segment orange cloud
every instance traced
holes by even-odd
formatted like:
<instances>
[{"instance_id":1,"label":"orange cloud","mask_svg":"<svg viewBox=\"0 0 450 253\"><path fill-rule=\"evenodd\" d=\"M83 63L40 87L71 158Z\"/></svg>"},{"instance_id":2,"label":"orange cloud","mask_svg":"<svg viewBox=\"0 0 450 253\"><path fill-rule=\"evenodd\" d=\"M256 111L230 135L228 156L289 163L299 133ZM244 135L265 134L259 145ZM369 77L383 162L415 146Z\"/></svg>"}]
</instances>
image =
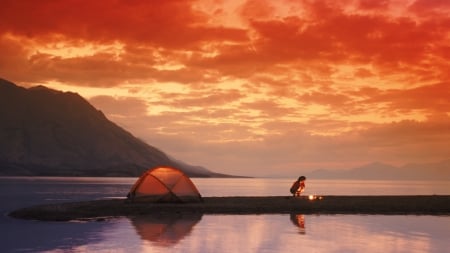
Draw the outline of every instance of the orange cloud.
<instances>
[{"instance_id":1,"label":"orange cloud","mask_svg":"<svg viewBox=\"0 0 450 253\"><path fill-rule=\"evenodd\" d=\"M440 17L444 19L448 19L448 13L450 10L450 4L448 1L442 0L418 0L411 4L409 8L409 9L416 14L423 17L433 18Z\"/></svg>"},{"instance_id":2,"label":"orange cloud","mask_svg":"<svg viewBox=\"0 0 450 253\"><path fill-rule=\"evenodd\" d=\"M119 40L155 45L161 45L166 48L188 48L202 42L210 40L217 41L243 41L246 37L245 32L239 29L219 27L209 27L203 23L208 20L205 15L192 9L192 1L152 1L151 3L144 1L99 1L73 0L61 2L49 0L39 1L23 1L19 2L6 0L2 2L2 8L0 12L4 21L0 26L0 31L7 32L33 37L37 37L55 34L61 34L70 38L101 42Z\"/></svg>"},{"instance_id":3,"label":"orange cloud","mask_svg":"<svg viewBox=\"0 0 450 253\"><path fill-rule=\"evenodd\" d=\"M450 107L450 83L438 83L440 84L429 85L411 89L401 90L389 90L382 92L377 96L372 97L370 102L379 103L387 102L391 104L389 110L414 110L412 109L426 110L430 113L446 113Z\"/></svg>"},{"instance_id":4,"label":"orange cloud","mask_svg":"<svg viewBox=\"0 0 450 253\"><path fill-rule=\"evenodd\" d=\"M448 45L450 21L450 3L442 0L391 1L387 0L321 1L310 0L254 1L208 1L204 0L154 1L94 1L80 0L58 1L4 0L0 9L0 76L26 86L40 84L81 93L110 118L141 138L179 158L226 172L239 174L240 169L278 170L286 175L295 171L294 166L306 166L310 169L331 166L340 167L377 160L398 163L427 161L449 158L445 146L450 140L446 130L450 113L450 49ZM439 152L428 151L440 148Z\"/></svg>"}]
</instances>

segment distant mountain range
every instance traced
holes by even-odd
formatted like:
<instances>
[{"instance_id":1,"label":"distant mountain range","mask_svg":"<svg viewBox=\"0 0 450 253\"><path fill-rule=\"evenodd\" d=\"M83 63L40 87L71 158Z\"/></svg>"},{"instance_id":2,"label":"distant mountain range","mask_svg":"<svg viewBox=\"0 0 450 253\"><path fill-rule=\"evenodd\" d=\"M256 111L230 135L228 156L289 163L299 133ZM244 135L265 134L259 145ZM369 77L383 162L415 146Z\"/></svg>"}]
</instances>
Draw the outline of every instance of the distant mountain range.
<instances>
[{"instance_id":1,"label":"distant mountain range","mask_svg":"<svg viewBox=\"0 0 450 253\"><path fill-rule=\"evenodd\" d=\"M75 93L57 91L41 86L27 89L16 85L0 78L0 176L139 176L143 171L156 166L175 166L191 177L231 177L224 174L216 173L200 166L193 166L177 160L170 157L160 150L145 143L107 119L103 113L95 108L79 95Z\"/></svg>"},{"instance_id":2,"label":"distant mountain range","mask_svg":"<svg viewBox=\"0 0 450 253\"><path fill-rule=\"evenodd\" d=\"M365 166L347 170L316 170L309 174L309 178L330 179L349 179L394 180L450 180L450 159L439 162L419 164L409 164L399 167L392 166L387 164L377 162L365 165Z\"/></svg>"}]
</instances>

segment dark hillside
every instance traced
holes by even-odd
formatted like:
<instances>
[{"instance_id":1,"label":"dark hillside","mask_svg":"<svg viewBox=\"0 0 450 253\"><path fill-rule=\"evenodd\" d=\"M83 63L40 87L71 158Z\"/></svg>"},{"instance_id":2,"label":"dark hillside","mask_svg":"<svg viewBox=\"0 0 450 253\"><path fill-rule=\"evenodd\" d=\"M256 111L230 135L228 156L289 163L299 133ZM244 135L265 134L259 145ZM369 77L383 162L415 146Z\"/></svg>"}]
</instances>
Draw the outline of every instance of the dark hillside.
<instances>
[{"instance_id":1,"label":"dark hillside","mask_svg":"<svg viewBox=\"0 0 450 253\"><path fill-rule=\"evenodd\" d=\"M75 93L52 90L42 86L26 89L0 78L0 175L61 176L136 176L141 174L145 169L160 165L175 166L183 170L190 176L210 176L215 174L206 169L202 170L190 169L195 167L170 159L165 153L145 143L107 119L103 113L92 106L83 98Z\"/></svg>"}]
</instances>

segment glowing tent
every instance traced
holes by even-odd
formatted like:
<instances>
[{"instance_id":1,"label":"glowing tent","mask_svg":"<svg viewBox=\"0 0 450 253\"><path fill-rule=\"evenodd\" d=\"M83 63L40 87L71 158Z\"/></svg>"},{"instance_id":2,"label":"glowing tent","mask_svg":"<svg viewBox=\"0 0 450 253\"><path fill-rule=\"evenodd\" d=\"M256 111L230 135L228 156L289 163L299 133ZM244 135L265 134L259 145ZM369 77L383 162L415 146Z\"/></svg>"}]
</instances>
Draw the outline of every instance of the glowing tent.
<instances>
[{"instance_id":1,"label":"glowing tent","mask_svg":"<svg viewBox=\"0 0 450 253\"><path fill-rule=\"evenodd\" d=\"M131 189L128 195L129 200L134 201L167 202L201 202L202 198L198 190L188 176L178 169L167 167L156 167L158 168L151 169L145 172L136 182Z\"/></svg>"}]
</instances>

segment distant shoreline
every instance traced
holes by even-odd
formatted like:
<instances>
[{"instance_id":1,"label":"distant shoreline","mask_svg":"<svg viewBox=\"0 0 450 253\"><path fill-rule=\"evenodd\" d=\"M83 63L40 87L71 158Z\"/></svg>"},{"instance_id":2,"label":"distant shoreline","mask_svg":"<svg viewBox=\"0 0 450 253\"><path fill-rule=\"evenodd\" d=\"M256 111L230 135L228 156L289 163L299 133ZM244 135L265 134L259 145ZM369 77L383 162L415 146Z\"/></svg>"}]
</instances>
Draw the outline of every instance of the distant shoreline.
<instances>
[{"instance_id":1,"label":"distant shoreline","mask_svg":"<svg viewBox=\"0 0 450 253\"><path fill-rule=\"evenodd\" d=\"M105 217L115 217L173 213L230 214L281 214L285 213L308 214L373 214L396 215L450 215L450 195L420 195L418 196L322 196L322 199L309 200L306 196L301 197L279 196L257 197L205 197L201 203L131 203L123 199L101 200L41 205L20 209L12 212L8 215L15 218L48 221L63 221L88 219L101 220Z\"/></svg>"}]
</instances>

